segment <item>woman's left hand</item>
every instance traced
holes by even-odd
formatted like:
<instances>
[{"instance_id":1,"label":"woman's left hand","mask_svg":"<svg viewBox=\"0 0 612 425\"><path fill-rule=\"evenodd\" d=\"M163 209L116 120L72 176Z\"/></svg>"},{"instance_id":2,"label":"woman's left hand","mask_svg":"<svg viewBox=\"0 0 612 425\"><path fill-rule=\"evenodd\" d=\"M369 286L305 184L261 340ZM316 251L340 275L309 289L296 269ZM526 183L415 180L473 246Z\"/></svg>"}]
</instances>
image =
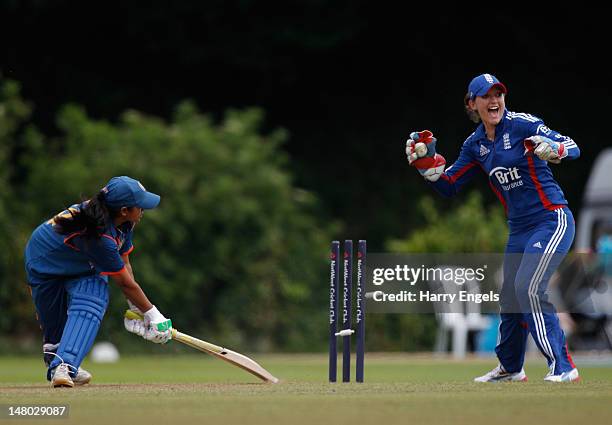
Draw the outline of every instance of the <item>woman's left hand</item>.
<instances>
[{"instance_id":1,"label":"woman's left hand","mask_svg":"<svg viewBox=\"0 0 612 425\"><path fill-rule=\"evenodd\" d=\"M141 310L136 307L130 300L127 300L129 308L124 315L124 326L126 330L139 336L143 337L146 329L144 322L144 315Z\"/></svg>"},{"instance_id":2,"label":"woman's left hand","mask_svg":"<svg viewBox=\"0 0 612 425\"><path fill-rule=\"evenodd\" d=\"M567 155L565 147L562 143L556 142L546 137L538 135L534 135L525 140L526 151L532 151L540 159L555 163L559 163L561 159Z\"/></svg>"}]
</instances>

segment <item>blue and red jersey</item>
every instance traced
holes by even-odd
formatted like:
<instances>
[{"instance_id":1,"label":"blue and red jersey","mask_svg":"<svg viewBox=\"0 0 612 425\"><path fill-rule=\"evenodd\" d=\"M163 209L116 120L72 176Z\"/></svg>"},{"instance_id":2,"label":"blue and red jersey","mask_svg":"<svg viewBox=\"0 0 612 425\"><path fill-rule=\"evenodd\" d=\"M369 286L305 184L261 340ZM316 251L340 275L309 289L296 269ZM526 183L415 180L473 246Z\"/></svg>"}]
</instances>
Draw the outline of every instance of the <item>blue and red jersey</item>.
<instances>
[{"instance_id":1,"label":"blue and red jersey","mask_svg":"<svg viewBox=\"0 0 612 425\"><path fill-rule=\"evenodd\" d=\"M36 228L27 244L25 252L25 259L28 281L32 286L60 277L76 277L96 274L105 275L121 273L125 266L121 256L129 254L133 249L132 241L133 223L127 222L117 227L110 223L100 238L86 238L83 231L64 235L55 231L54 217ZM61 212L58 216L71 217L70 211L77 212L83 207L84 203L72 205L68 210Z\"/></svg>"},{"instance_id":2,"label":"blue and red jersey","mask_svg":"<svg viewBox=\"0 0 612 425\"><path fill-rule=\"evenodd\" d=\"M574 159L580 156L580 150L572 139L546 127L541 119L527 113L517 113L506 110L496 129L494 142L487 139L483 123L479 125L474 133L467 138L462 147L458 158L441 176L436 182L430 184L441 194L449 197L455 195L476 173L483 172L487 175L491 187L503 205L510 221L523 221L536 214L557 209L568 204L561 189L555 180L547 161L541 160L531 152L525 152L524 140L531 136L540 135L563 144L568 153L565 159Z\"/></svg>"}]
</instances>

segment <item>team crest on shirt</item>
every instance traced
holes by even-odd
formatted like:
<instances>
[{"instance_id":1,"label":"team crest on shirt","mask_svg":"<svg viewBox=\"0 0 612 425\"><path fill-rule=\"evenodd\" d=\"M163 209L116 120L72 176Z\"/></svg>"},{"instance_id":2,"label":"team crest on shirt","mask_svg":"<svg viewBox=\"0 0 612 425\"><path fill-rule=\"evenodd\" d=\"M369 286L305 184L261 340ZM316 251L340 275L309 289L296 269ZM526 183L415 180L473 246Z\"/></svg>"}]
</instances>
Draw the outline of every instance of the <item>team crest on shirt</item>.
<instances>
[{"instance_id":1,"label":"team crest on shirt","mask_svg":"<svg viewBox=\"0 0 612 425\"><path fill-rule=\"evenodd\" d=\"M511 149L510 137L509 133L505 133L503 136L503 146L504 150L508 150Z\"/></svg>"},{"instance_id":2,"label":"team crest on shirt","mask_svg":"<svg viewBox=\"0 0 612 425\"><path fill-rule=\"evenodd\" d=\"M480 145L480 155L481 157L487 155L490 151L486 146L482 145Z\"/></svg>"}]
</instances>

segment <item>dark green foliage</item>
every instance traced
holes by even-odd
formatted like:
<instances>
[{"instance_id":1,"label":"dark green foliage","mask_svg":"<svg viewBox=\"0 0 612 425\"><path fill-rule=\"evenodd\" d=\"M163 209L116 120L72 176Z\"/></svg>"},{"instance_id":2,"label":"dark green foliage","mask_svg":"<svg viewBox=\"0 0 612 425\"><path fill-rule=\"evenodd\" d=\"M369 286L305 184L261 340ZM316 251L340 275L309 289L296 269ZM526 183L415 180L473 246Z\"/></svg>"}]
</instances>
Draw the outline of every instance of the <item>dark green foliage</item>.
<instances>
[{"instance_id":1,"label":"dark green foliage","mask_svg":"<svg viewBox=\"0 0 612 425\"><path fill-rule=\"evenodd\" d=\"M467 197L466 201L451 211L440 212L431 197L423 197L419 205L421 214L424 219L406 239L392 240L387 243L388 250L392 252L417 253L503 253L507 238L508 232L503 208L499 205L491 208L483 204L481 193L472 191Z\"/></svg>"},{"instance_id":2,"label":"dark green foliage","mask_svg":"<svg viewBox=\"0 0 612 425\"><path fill-rule=\"evenodd\" d=\"M136 278L150 298L180 328L195 334L213 336L236 348L248 343L249 349L310 349L314 336L324 331L325 316L313 314L325 303L325 251L331 228L316 220L316 200L313 195L293 186L286 156L278 147L288 138L282 129L263 135L260 130L263 114L259 109L229 110L218 123L199 113L191 102L178 105L171 123L133 111L125 112L117 124L90 119L82 108L73 105L65 106L58 115L57 122L63 133L59 139L50 140L34 133L27 135L6 134L5 139L21 140L25 145L17 155L24 179L13 184L12 192L2 192L1 228L3 244L12 244L2 251L1 292L2 309L10 308L16 293L25 289L22 253L27 236L36 225L70 204L93 195L114 175L129 175L140 180L148 189L162 196L158 209L147 211L135 233L135 250L130 256ZM116 289L101 334L109 338L123 331L122 318L125 302ZM33 323L31 307L3 315L1 333L12 333L18 322ZM6 154L2 159L2 177L6 182L11 163ZM7 108L20 104L15 92L12 99L3 101L0 106ZM14 220L8 220L7 205Z\"/></svg>"},{"instance_id":3,"label":"dark green foliage","mask_svg":"<svg viewBox=\"0 0 612 425\"><path fill-rule=\"evenodd\" d=\"M398 253L499 253L503 252L507 237L507 231L503 209L499 206L488 208L483 204L481 195L477 192L472 192L467 197L466 202L451 211L439 212L430 196L422 198L419 208L424 221L417 226L413 226L414 231L405 239L397 240L390 240L387 244L388 251ZM381 351L397 350L428 351L433 348L437 327L435 315L403 314L405 315L371 315L368 319L370 328L381 330L377 332L370 332L369 344Z\"/></svg>"}]
</instances>

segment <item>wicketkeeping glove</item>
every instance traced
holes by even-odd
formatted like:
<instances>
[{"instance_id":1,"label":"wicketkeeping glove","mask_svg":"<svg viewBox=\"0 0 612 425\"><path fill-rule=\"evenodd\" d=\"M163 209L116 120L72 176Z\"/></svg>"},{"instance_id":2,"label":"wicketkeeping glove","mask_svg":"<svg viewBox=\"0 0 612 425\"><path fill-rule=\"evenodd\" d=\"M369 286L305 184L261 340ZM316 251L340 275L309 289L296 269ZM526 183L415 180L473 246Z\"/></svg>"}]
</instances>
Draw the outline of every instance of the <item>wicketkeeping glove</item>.
<instances>
[{"instance_id":1,"label":"wicketkeeping glove","mask_svg":"<svg viewBox=\"0 0 612 425\"><path fill-rule=\"evenodd\" d=\"M563 144L552 140L546 137L537 135L525 139L525 153L532 151L539 159L548 161L554 163L560 163L560 160L568 154L567 150Z\"/></svg>"},{"instance_id":2,"label":"wicketkeeping glove","mask_svg":"<svg viewBox=\"0 0 612 425\"><path fill-rule=\"evenodd\" d=\"M410 165L415 167L426 180L433 182L437 181L443 172L446 164L445 158L441 155L436 153L435 149L437 140L429 130L417 132L412 132L409 137L406 143L406 153Z\"/></svg>"}]
</instances>

